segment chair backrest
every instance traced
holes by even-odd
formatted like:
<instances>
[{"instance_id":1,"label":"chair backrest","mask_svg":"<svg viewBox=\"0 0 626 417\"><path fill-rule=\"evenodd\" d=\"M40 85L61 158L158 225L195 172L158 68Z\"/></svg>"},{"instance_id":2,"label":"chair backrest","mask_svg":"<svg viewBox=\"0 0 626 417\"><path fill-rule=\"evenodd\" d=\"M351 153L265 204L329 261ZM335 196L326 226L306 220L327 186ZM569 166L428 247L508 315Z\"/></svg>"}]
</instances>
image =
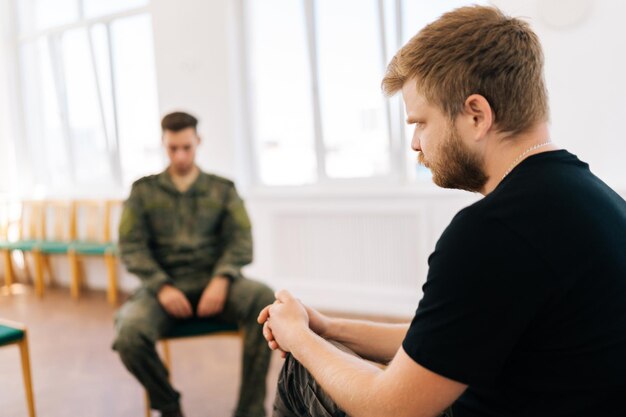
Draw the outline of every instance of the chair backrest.
<instances>
[{"instance_id":1,"label":"chair backrest","mask_svg":"<svg viewBox=\"0 0 626 417\"><path fill-rule=\"evenodd\" d=\"M75 231L74 236L76 240L98 243L103 243L108 241L106 234L107 210L107 206L105 200L74 200L74 206L75 222L74 220Z\"/></svg>"},{"instance_id":2,"label":"chair backrest","mask_svg":"<svg viewBox=\"0 0 626 417\"><path fill-rule=\"evenodd\" d=\"M9 222L10 216L10 207L8 201L2 200L0 203L0 241L7 241L8 239Z\"/></svg>"},{"instance_id":3,"label":"chair backrest","mask_svg":"<svg viewBox=\"0 0 626 417\"><path fill-rule=\"evenodd\" d=\"M106 202L108 209L107 222L106 226L105 231L108 232L107 237L108 242L118 242L118 231L122 213L124 200L116 199L111 199Z\"/></svg>"},{"instance_id":4,"label":"chair backrest","mask_svg":"<svg viewBox=\"0 0 626 417\"><path fill-rule=\"evenodd\" d=\"M117 241L117 223L116 219L119 219L121 210L121 201L117 200L74 200L75 230L74 235L76 239L83 241L98 243L107 243Z\"/></svg>"},{"instance_id":5,"label":"chair backrest","mask_svg":"<svg viewBox=\"0 0 626 417\"><path fill-rule=\"evenodd\" d=\"M38 200L25 200L21 202L21 212L18 231L18 239L21 240L31 239L36 240L42 240L45 236L45 227L44 214L45 202Z\"/></svg>"},{"instance_id":6,"label":"chair backrest","mask_svg":"<svg viewBox=\"0 0 626 417\"><path fill-rule=\"evenodd\" d=\"M42 239L46 240L63 241L69 241L74 240L74 212L72 202L64 200L48 200L44 202L43 215L43 235Z\"/></svg>"},{"instance_id":7,"label":"chair backrest","mask_svg":"<svg viewBox=\"0 0 626 417\"><path fill-rule=\"evenodd\" d=\"M21 228L22 206L20 202L15 200L1 200L0 205L0 241L14 241L20 238L19 237Z\"/></svg>"}]
</instances>

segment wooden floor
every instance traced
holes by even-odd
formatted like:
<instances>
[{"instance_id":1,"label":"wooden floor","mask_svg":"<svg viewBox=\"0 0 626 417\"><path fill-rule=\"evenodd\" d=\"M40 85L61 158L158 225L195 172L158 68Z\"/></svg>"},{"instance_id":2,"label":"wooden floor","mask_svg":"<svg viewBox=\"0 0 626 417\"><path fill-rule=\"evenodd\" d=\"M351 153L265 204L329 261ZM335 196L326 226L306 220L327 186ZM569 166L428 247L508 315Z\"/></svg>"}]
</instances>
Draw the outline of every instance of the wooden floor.
<instances>
[{"instance_id":1,"label":"wooden floor","mask_svg":"<svg viewBox=\"0 0 626 417\"><path fill-rule=\"evenodd\" d=\"M139 385L125 369L116 354L110 347L114 335L113 322L114 308L106 303L104 292L85 292L79 301L72 300L67 289L48 289L43 299L35 298L31 287L15 284L12 295L0 294L0 317L25 323L29 328L31 363L37 413L38 417L144 417L144 395ZM187 417L227 417L232 415L236 400L239 381L241 348L239 339L231 337L213 337L175 341L171 343L173 366L172 376L174 384L182 393L183 408ZM22 417L27 415L18 348L13 346L0 347L0 417ZM278 373L283 361L276 353L272 358L268 381L267 411L271 409Z\"/></svg>"}]
</instances>

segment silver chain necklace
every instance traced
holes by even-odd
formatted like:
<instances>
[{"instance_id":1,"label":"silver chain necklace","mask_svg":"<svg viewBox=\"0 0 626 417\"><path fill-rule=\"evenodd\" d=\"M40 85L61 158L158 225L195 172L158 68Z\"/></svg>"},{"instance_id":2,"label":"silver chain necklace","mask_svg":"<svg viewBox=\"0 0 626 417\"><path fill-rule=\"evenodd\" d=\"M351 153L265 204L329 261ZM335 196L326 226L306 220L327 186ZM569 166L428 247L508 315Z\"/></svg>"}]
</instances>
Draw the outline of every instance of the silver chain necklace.
<instances>
[{"instance_id":1,"label":"silver chain necklace","mask_svg":"<svg viewBox=\"0 0 626 417\"><path fill-rule=\"evenodd\" d=\"M545 142L540 144L535 145L527 149L515 159L515 160L510 166L503 176L501 180L503 180L517 165L522 159L522 158L530 152L537 149L548 145L552 143L551 140L549 140Z\"/></svg>"}]
</instances>

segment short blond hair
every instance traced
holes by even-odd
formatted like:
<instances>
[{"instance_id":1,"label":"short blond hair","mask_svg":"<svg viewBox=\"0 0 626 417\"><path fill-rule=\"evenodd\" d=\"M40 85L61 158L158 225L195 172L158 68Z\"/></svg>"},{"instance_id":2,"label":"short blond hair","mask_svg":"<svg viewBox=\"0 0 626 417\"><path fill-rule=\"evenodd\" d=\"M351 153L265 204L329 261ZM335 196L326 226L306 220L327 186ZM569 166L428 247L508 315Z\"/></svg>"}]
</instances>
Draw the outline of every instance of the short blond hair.
<instances>
[{"instance_id":1,"label":"short blond hair","mask_svg":"<svg viewBox=\"0 0 626 417\"><path fill-rule=\"evenodd\" d=\"M496 129L516 134L524 131L539 122L547 121L549 112L543 72L544 57L539 39L526 22L505 15L496 7L471 6L459 8L445 14L424 28L399 50L389 63L382 85L385 95L392 95L399 91L408 80L416 78L418 90L429 102L438 106L453 120L462 110L465 100L470 94L480 94L486 98L494 112Z\"/></svg>"}]
</instances>

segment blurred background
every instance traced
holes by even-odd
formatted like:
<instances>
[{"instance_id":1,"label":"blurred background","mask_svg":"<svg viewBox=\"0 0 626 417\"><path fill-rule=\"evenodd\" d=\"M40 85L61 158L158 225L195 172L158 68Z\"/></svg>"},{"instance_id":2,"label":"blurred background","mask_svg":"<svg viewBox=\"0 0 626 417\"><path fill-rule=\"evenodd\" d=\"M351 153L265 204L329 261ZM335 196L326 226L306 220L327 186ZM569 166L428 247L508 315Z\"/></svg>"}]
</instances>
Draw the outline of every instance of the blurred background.
<instances>
[{"instance_id":1,"label":"blurred background","mask_svg":"<svg viewBox=\"0 0 626 417\"><path fill-rule=\"evenodd\" d=\"M20 216L20 200L124 200L136 178L165 169L166 159L160 141L159 117L173 110L189 111L200 119L199 133L203 140L197 160L202 169L235 179L252 217L255 242L255 261L245 272L276 287L290 289L306 302L327 310L409 317L417 305L427 270L427 258L453 214L480 196L435 188L426 169L416 166L400 97L384 98L379 87L387 62L406 41L443 12L472 2L447 0L0 0L0 199L7 240ZM616 0L498 0L479 4L494 4L510 15L527 19L543 43L546 61L546 79L550 95L552 140L591 164L591 170L621 194L626 195L626 142L622 128L626 115L626 27L623 23L626 3ZM98 260L84 259L80 266L93 289L106 288L105 268ZM51 270L60 286L69 284L69 267L65 261L52 259ZM17 279L27 280L29 257L13 254ZM121 288L130 292L139 282L119 268Z\"/></svg>"}]
</instances>

